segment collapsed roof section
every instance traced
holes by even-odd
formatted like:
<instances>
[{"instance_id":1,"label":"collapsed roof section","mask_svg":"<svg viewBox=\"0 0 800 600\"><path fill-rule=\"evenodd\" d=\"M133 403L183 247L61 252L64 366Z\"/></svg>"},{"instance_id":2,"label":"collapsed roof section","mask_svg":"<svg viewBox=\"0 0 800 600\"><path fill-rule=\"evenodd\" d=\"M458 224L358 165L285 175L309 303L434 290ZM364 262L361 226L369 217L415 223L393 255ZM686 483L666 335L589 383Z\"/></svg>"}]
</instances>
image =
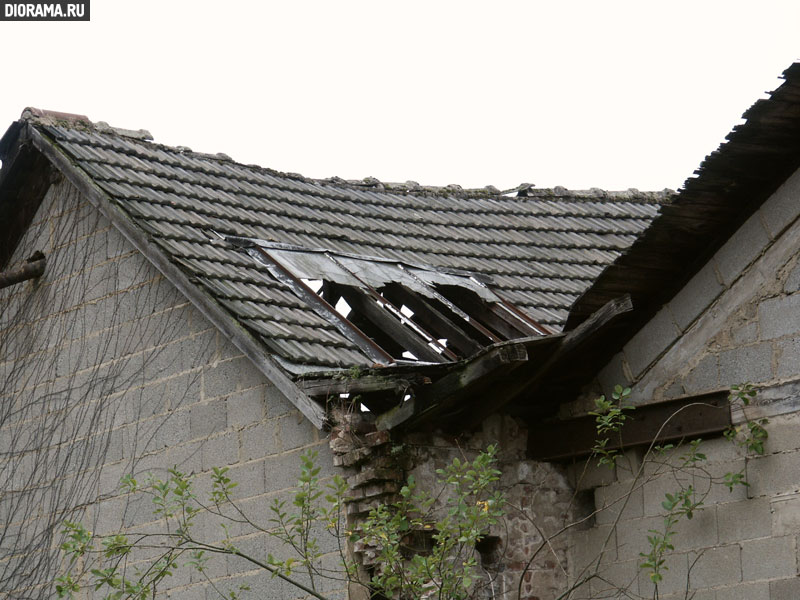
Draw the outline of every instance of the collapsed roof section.
<instances>
[{"instance_id":1,"label":"collapsed roof section","mask_svg":"<svg viewBox=\"0 0 800 600\"><path fill-rule=\"evenodd\" d=\"M430 320L434 309L452 321L457 307L494 334L469 335L479 345L561 329L573 300L645 229L669 194L663 193L539 190L525 186L518 194L502 194L494 190L462 190L456 186L436 189L407 185L393 187L370 180L356 184L337 180L312 180L236 163L222 155L206 155L152 143L140 132L121 131L81 119L70 121L32 117L39 131L73 162L188 275L262 340L289 371L388 363L322 313L286 277L275 277L276 267L259 254L230 241L243 238L304 249L308 256L324 251L338 255L354 255L385 275L388 263L422 266L415 275L395 269L394 274L423 279L439 272L437 283L424 286L439 293L417 316ZM408 352L420 360L433 362L464 356L472 344L464 339L452 357L456 338L441 331L414 334L428 341L420 346L404 339L402 353L385 339L376 342L396 361ZM366 287L329 281L322 295L343 295L360 304L357 321L378 338L380 325L361 322L376 303L389 310L387 294L398 304L412 285L371 285L372 304L351 296L354 290ZM502 319L510 313L517 325L492 327L483 320ZM298 258L283 251L282 258L297 267ZM492 302L474 290L486 290L493 289ZM446 339L451 346L437 347L438 339ZM415 328L397 316L405 326L395 332ZM455 271L474 274L473 278L451 274ZM443 301L454 294L460 301ZM329 266L330 273L342 270Z\"/></svg>"},{"instance_id":2,"label":"collapsed roof section","mask_svg":"<svg viewBox=\"0 0 800 600\"><path fill-rule=\"evenodd\" d=\"M41 156L61 171L163 273L318 426L324 425L328 382L355 366L369 371L361 386L373 380L371 407L385 411L398 401L405 411L416 395L438 406L431 414L447 414L456 398L479 392L494 378L514 368L517 378L502 402L520 395L519 383L539 379L557 355L563 361L576 336L559 334L573 300L646 228L670 193L539 190L527 185L503 194L496 189L426 188L414 184L392 185L374 181L313 180L235 163L228 156L203 154L154 144L147 132L115 129L80 116L28 109L0 141L3 164L2 184L48 180L31 175L31 168L44 169ZM21 190L0 207L9 214L32 216L40 189ZM390 418L395 423L418 417L416 407L411 415ZM386 396L387 385L403 393Z\"/></svg>"}]
</instances>

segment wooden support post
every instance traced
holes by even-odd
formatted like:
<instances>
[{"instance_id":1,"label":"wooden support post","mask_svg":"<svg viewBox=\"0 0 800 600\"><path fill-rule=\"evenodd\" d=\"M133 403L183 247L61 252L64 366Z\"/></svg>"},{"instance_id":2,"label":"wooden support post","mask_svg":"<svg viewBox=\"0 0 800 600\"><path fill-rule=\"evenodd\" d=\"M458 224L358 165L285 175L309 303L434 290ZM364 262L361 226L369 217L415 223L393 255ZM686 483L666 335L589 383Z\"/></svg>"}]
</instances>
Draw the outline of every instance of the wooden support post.
<instances>
[{"instance_id":1,"label":"wooden support post","mask_svg":"<svg viewBox=\"0 0 800 600\"><path fill-rule=\"evenodd\" d=\"M21 267L0 273L0 289L31 279L39 277L44 273L46 262L45 256L40 251L36 251Z\"/></svg>"}]
</instances>

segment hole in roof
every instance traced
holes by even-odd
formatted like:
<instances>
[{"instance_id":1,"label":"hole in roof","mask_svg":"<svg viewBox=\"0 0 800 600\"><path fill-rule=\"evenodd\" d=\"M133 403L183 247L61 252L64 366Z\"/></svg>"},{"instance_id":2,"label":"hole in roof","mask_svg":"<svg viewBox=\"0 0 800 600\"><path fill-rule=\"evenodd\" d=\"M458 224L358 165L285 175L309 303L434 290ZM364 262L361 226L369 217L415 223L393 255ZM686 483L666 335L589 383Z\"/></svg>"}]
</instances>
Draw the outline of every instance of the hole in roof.
<instances>
[{"instance_id":1,"label":"hole in roof","mask_svg":"<svg viewBox=\"0 0 800 600\"><path fill-rule=\"evenodd\" d=\"M341 315L346 318L350 314L351 310L352 310L350 306L344 298L340 297L335 306L336 311Z\"/></svg>"},{"instance_id":2,"label":"hole in roof","mask_svg":"<svg viewBox=\"0 0 800 600\"><path fill-rule=\"evenodd\" d=\"M323 285L323 280L319 279L301 279L301 281L311 289L315 293L319 295Z\"/></svg>"},{"instance_id":3,"label":"hole in roof","mask_svg":"<svg viewBox=\"0 0 800 600\"><path fill-rule=\"evenodd\" d=\"M360 256L320 249L312 250L258 241L259 251L252 251L265 264L274 266L286 276L285 281L299 298L334 325L338 332L352 342L373 363L386 364L399 359L430 362L448 362L471 356L488 345L506 340L530 336L539 333L529 318L495 293L490 281L465 272L453 272L373 257Z\"/></svg>"}]
</instances>

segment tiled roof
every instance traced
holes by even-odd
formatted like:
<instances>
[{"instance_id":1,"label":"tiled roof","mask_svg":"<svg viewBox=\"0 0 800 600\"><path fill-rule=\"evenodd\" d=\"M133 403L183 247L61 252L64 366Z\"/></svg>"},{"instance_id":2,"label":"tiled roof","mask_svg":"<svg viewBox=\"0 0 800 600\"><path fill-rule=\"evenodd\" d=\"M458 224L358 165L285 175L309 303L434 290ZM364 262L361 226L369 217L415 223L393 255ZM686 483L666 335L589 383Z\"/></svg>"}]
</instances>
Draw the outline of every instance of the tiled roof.
<instances>
[{"instance_id":1,"label":"tiled roof","mask_svg":"<svg viewBox=\"0 0 800 600\"><path fill-rule=\"evenodd\" d=\"M505 195L494 189L426 188L412 184L394 186L374 181L313 180L234 162L223 155L207 155L153 143L141 135L80 122L56 125L38 124L39 131L50 138L179 266L288 365L345 366L374 362L335 325L303 300L265 265L225 238L232 236L297 247L387 259L407 264L471 272L488 279L496 293L551 331L561 330L573 301L620 255L649 224L669 193L585 191L525 187Z\"/></svg>"}]
</instances>

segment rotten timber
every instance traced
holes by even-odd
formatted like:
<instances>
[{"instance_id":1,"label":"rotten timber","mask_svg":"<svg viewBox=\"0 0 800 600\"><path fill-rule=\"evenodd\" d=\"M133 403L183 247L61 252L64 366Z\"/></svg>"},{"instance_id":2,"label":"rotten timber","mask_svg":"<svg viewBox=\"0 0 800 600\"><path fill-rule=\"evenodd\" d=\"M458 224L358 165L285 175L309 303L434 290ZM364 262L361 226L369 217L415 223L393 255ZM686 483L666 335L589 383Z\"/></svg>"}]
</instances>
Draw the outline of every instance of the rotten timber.
<instances>
[{"instance_id":1,"label":"rotten timber","mask_svg":"<svg viewBox=\"0 0 800 600\"><path fill-rule=\"evenodd\" d=\"M398 407L381 415L377 419L376 424L379 429L392 429L402 424L404 428L411 428L423 422L427 422L468 398L473 397L504 374L525 363L528 359L528 353L524 343L517 341L495 345L477 356L467 360L458 368L418 392L417 396ZM538 337L536 341L549 339Z\"/></svg>"},{"instance_id":2,"label":"rotten timber","mask_svg":"<svg viewBox=\"0 0 800 600\"><path fill-rule=\"evenodd\" d=\"M373 375L368 375L355 378L351 378L344 376L310 380L301 380L297 383L307 395L328 397L343 394L366 394L384 392L398 393L410 389L412 385L411 379L397 378Z\"/></svg>"},{"instance_id":3,"label":"rotten timber","mask_svg":"<svg viewBox=\"0 0 800 600\"><path fill-rule=\"evenodd\" d=\"M40 277L44 272L46 264L46 258L41 252L37 251L20 267L0 273L0 289L34 278Z\"/></svg>"},{"instance_id":4,"label":"rotten timber","mask_svg":"<svg viewBox=\"0 0 800 600\"><path fill-rule=\"evenodd\" d=\"M626 294L609 302L589 318L573 330L561 338L558 347L529 374L522 376L518 374L497 386L493 395L497 400L482 406L477 406L467 414L459 419L458 423L462 428L470 429L478 425L491 414L514 400L522 393L531 393L545 378L551 371L563 361L568 359L573 352L602 332L621 316L632 311L633 307L630 296Z\"/></svg>"},{"instance_id":5,"label":"rotten timber","mask_svg":"<svg viewBox=\"0 0 800 600\"><path fill-rule=\"evenodd\" d=\"M654 441L659 443L679 439L692 439L722 432L732 424L727 391L702 395L638 406L632 411L627 413L629 417L621 431L621 437L609 437L606 449L613 450L650 444ZM590 455L598 437L595 416L586 416L574 419L543 423L529 429L528 446L528 457L536 460L561 461Z\"/></svg>"}]
</instances>

